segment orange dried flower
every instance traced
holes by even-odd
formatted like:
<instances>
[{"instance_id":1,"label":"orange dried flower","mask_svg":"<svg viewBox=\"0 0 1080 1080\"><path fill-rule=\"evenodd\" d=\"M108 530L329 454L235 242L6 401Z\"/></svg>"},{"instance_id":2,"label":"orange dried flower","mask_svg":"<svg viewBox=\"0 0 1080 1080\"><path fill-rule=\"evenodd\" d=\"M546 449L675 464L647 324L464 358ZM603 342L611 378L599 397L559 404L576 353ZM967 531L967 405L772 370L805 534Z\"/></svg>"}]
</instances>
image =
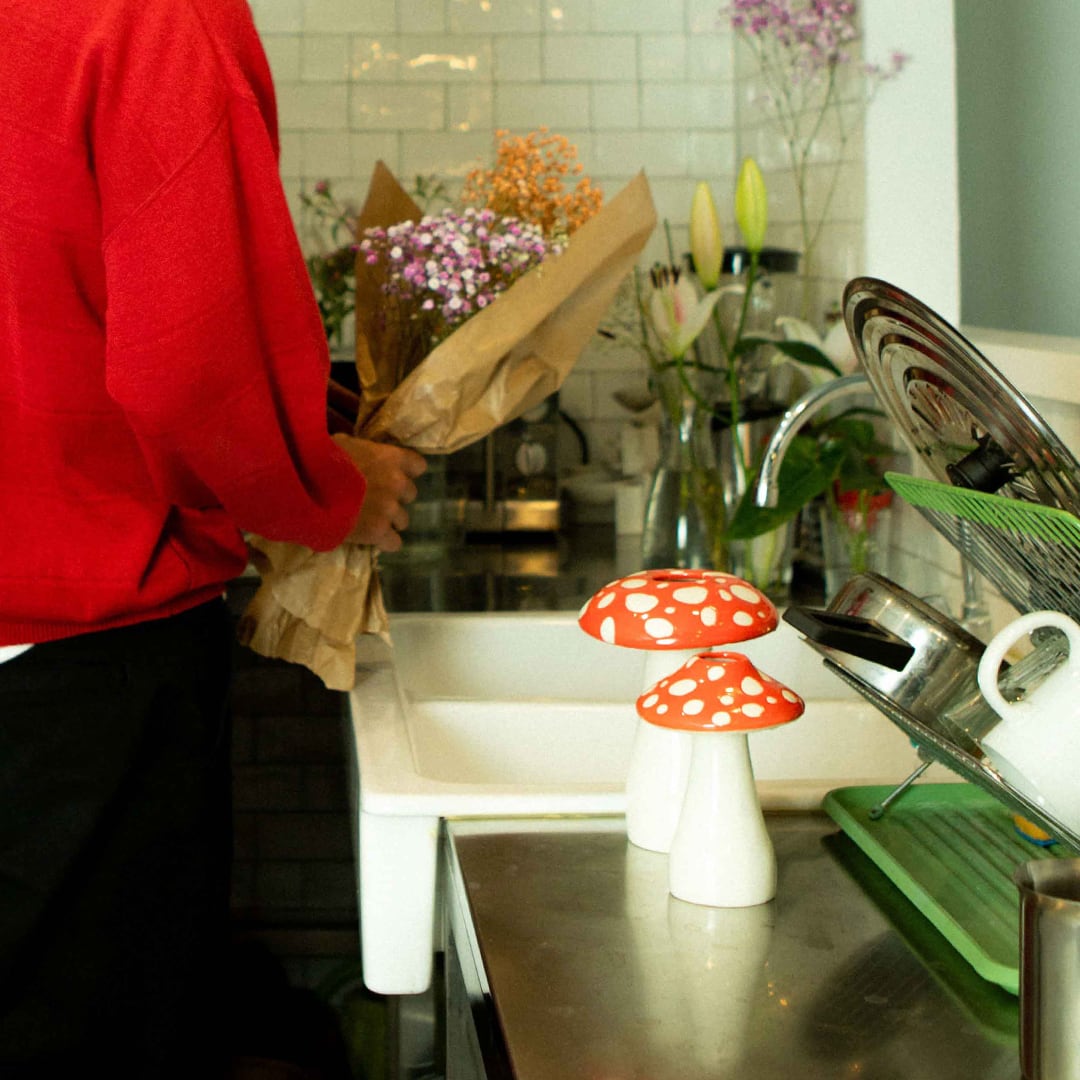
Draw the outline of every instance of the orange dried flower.
<instances>
[{"instance_id":1,"label":"orange dried flower","mask_svg":"<svg viewBox=\"0 0 1080 1080\"><path fill-rule=\"evenodd\" d=\"M512 136L507 130L498 130L495 135L499 140L494 168L477 168L467 175L462 196L464 203L488 207L500 215L515 217L539 226L548 237L567 237L601 209L603 194L583 172L583 166L577 160L577 148L564 136L549 133L545 126L524 136ZM580 177L572 187L568 187L566 177Z\"/></svg>"}]
</instances>

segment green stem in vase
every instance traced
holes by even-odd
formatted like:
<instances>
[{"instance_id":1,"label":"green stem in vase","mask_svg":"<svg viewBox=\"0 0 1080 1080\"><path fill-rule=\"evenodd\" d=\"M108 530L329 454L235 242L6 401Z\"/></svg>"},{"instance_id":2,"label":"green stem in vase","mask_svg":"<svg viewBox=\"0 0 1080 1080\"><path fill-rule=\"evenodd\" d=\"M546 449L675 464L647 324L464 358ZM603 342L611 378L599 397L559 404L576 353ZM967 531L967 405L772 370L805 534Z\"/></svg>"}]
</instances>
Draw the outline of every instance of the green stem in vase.
<instances>
[{"instance_id":1,"label":"green stem in vase","mask_svg":"<svg viewBox=\"0 0 1080 1080\"><path fill-rule=\"evenodd\" d=\"M759 262L759 252L751 251L745 286L733 340L729 344L724 328L718 305L713 310L713 317L722 353L726 362L729 403L729 421L732 433L733 446L739 445L736 435L740 421L740 408L741 358L738 347L742 340L748 315ZM751 464L743 455L740 448L735 453L736 463L744 478L749 475Z\"/></svg>"},{"instance_id":2,"label":"green stem in vase","mask_svg":"<svg viewBox=\"0 0 1080 1080\"><path fill-rule=\"evenodd\" d=\"M861 489L857 494L856 512L850 532L850 546L851 568L853 572L864 572L869 568L870 554L870 511L871 493Z\"/></svg>"}]
</instances>

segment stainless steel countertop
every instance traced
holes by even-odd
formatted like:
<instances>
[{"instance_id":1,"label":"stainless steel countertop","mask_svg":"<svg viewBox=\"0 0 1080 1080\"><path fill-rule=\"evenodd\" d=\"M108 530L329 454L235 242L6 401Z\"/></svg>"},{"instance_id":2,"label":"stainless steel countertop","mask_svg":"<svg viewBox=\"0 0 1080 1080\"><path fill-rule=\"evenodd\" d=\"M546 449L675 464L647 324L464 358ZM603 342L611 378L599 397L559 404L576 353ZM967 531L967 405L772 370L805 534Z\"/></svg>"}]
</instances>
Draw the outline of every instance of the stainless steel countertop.
<instances>
[{"instance_id":1,"label":"stainless steel countertop","mask_svg":"<svg viewBox=\"0 0 1080 1080\"><path fill-rule=\"evenodd\" d=\"M710 909L677 901L666 892L666 857L627 845L622 819L562 819L492 822L448 821L446 850L451 905L471 913L471 929L457 946L480 971L516 1080L726 1080L819 1080L856 1076L868 1080L1017 1080L1017 999L981 978L825 815L781 814L767 817L780 868L777 897L765 906L743 909Z\"/></svg>"}]
</instances>

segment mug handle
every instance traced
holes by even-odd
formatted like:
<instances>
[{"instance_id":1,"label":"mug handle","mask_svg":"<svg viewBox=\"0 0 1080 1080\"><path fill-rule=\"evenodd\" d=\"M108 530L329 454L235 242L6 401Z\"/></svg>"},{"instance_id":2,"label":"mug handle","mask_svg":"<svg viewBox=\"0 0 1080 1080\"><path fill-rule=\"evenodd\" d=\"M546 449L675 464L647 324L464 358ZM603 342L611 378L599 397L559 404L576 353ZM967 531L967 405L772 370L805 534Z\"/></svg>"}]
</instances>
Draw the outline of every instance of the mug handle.
<instances>
[{"instance_id":1,"label":"mug handle","mask_svg":"<svg viewBox=\"0 0 1080 1080\"><path fill-rule=\"evenodd\" d=\"M998 685L998 679L1000 666L1008 650L1023 637L1042 627L1056 627L1066 634L1069 644L1068 664L1080 664L1080 626L1071 618L1059 612L1047 610L1029 613L1018 618L1001 630L987 645L979 662L977 680L984 697L996 713L1002 717L1015 705L1003 698Z\"/></svg>"}]
</instances>

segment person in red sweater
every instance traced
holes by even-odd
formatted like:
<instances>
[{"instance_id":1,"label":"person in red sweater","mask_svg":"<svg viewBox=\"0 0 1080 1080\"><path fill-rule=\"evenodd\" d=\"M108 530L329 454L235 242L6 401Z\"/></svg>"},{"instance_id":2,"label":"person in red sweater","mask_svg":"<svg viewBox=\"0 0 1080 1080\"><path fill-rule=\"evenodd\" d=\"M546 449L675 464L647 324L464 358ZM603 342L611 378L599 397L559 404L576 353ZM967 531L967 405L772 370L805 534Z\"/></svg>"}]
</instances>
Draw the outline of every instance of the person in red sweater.
<instances>
[{"instance_id":1,"label":"person in red sweater","mask_svg":"<svg viewBox=\"0 0 1080 1080\"><path fill-rule=\"evenodd\" d=\"M247 563L243 531L326 550L348 540L396 551L425 461L411 451L328 434L325 408L330 357L279 176L275 103L270 73L246 0L0 0L0 719L0 1076L72 1075L100 1067L117 1077L212 1077L219 1066L208 1056L222 1004L215 999L228 917L230 807L226 696L231 633L221 594Z\"/></svg>"}]
</instances>

